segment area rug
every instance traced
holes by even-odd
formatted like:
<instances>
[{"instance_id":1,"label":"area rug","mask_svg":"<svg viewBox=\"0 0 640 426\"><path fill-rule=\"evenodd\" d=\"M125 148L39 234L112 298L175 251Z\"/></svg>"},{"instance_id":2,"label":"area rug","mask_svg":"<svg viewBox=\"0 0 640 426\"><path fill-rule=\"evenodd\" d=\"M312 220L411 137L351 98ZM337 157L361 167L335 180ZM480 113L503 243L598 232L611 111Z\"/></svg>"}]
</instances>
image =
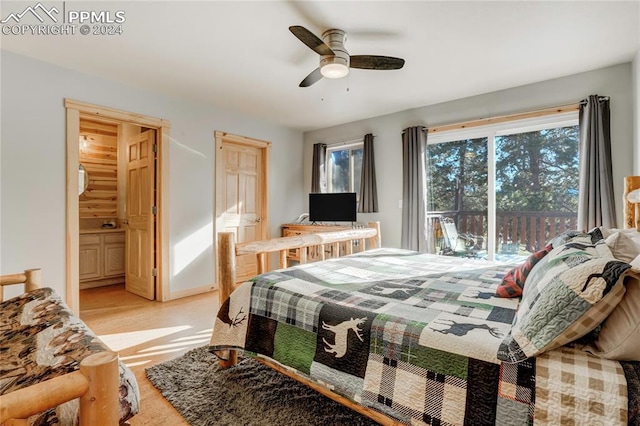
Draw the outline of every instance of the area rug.
<instances>
[{"instance_id":1,"label":"area rug","mask_svg":"<svg viewBox=\"0 0 640 426\"><path fill-rule=\"evenodd\" d=\"M297 382L249 358L243 360L235 367L228 369L219 369L216 356L208 352L207 346L191 350L180 357L148 368L146 374L149 380L186 420L191 425L197 426L212 425L253 425L257 426L334 425L375 425L376 423Z\"/></svg>"}]
</instances>

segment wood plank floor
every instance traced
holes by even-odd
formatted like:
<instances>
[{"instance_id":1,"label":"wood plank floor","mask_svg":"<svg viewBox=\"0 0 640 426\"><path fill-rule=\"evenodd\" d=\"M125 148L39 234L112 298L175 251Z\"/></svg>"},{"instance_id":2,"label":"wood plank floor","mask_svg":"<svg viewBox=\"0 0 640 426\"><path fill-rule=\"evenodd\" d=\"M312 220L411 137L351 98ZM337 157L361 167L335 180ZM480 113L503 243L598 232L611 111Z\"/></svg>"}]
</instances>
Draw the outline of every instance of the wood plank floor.
<instances>
[{"instance_id":1,"label":"wood plank floor","mask_svg":"<svg viewBox=\"0 0 640 426\"><path fill-rule=\"evenodd\" d=\"M165 425L188 425L184 420L147 379L144 370L153 365L177 357L191 349L208 344L214 318L218 308L217 292L212 292L162 303L146 300L124 290L124 284L80 290L80 317L109 347L118 352L121 360L130 367L137 379L141 396L141 411L129 421L131 426L148 425L158 426Z\"/></svg>"}]
</instances>

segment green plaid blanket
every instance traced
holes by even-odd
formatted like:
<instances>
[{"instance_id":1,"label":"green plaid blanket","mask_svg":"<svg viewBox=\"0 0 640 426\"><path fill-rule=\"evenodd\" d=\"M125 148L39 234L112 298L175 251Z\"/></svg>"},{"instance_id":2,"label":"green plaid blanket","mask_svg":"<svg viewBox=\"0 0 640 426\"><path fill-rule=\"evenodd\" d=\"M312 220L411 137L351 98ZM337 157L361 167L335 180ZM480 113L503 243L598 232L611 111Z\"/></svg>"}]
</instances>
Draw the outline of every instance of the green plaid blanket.
<instances>
[{"instance_id":1,"label":"green plaid blanket","mask_svg":"<svg viewBox=\"0 0 640 426\"><path fill-rule=\"evenodd\" d=\"M216 319L210 345L212 350L241 349L256 356L268 358L311 379L360 404L380 411L407 424L451 425L480 424L551 424L573 416L586 423L627 424L627 400L625 375L618 362L604 360L567 348L552 352L543 359L542 369L534 358L517 364L502 364L496 357L498 347L509 330L518 305L518 299L494 298L496 286L514 265L423 254L397 249L380 249L341 258L265 273L241 285L221 307ZM597 384L575 378L590 371L600 371Z\"/></svg>"}]
</instances>

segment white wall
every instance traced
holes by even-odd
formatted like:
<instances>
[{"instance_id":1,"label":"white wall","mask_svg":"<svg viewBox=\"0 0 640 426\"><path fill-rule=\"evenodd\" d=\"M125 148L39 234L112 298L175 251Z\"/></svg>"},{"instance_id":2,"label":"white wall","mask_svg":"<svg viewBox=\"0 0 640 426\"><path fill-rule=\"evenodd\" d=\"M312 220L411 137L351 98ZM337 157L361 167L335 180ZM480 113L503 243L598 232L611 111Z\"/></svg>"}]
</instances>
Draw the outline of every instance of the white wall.
<instances>
[{"instance_id":1,"label":"white wall","mask_svg":"<svg viewBox=\"0 0 640 426\"><path fill-rule=\"evenodd\" d=\"M303 158L302 133L219 108L196 104L73 71L1 50L1 81L0 214L0 273L12 273L35 267L43 268L44 284L54 288L65 297L65 116L64 99L69 98L99 105L166 119L171 122L171 137L169 154L170 246L170 292L180 292L214 283L214 257L212 224L214 212L214 130L272 141L269 186L270 235L279 235L279 225L298 215L303 208L302 165L297 159ZM180 243L190 236L195 253L183 249Z\"/></svg>"},{"instance_id":2,"label":"white wall","mask_svg":"<svg viewBox=\"0 0 640 426\"><path fill-rule=\"evenodd\" d=\"M376 135L375 142L376 172L378 189L379 213L359 214L358 221L380 220L383 246L400 247L401 229L401 210L398 203L402 196L402 162L401 131L407 127L421 125L428 127L539 109L575 103L593 94L610 96L612 148L615 200L621 200L623 177L633 173L633 123L634 119L632 89L631 62L598 70L439 104L427 106L305 133L304 164L304 190L309 192L311 179L312 145L317 142L332 143L357 138L371 132ZM622 210L618 207L618 221L622 221Z\"/></svg>"}]
</instances>

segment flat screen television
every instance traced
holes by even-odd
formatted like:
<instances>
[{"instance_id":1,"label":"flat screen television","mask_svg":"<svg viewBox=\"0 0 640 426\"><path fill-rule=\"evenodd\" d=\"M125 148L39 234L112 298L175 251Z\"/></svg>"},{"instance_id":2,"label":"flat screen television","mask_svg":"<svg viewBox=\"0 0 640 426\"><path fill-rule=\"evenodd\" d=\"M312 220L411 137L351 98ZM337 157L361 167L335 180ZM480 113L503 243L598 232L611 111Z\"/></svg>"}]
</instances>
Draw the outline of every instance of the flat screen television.
<instances>
[{"instance_id":1,"label":"flat screen television","mask_svg":"<svg viewBox=\"0 0 640 426\"><path fill-rule=\"evenodd\" d=\"M356 193L309 193L309 220L312 222L336 222L340 221L349 222L356 222Z\"/></svg>"}]
</instances>

